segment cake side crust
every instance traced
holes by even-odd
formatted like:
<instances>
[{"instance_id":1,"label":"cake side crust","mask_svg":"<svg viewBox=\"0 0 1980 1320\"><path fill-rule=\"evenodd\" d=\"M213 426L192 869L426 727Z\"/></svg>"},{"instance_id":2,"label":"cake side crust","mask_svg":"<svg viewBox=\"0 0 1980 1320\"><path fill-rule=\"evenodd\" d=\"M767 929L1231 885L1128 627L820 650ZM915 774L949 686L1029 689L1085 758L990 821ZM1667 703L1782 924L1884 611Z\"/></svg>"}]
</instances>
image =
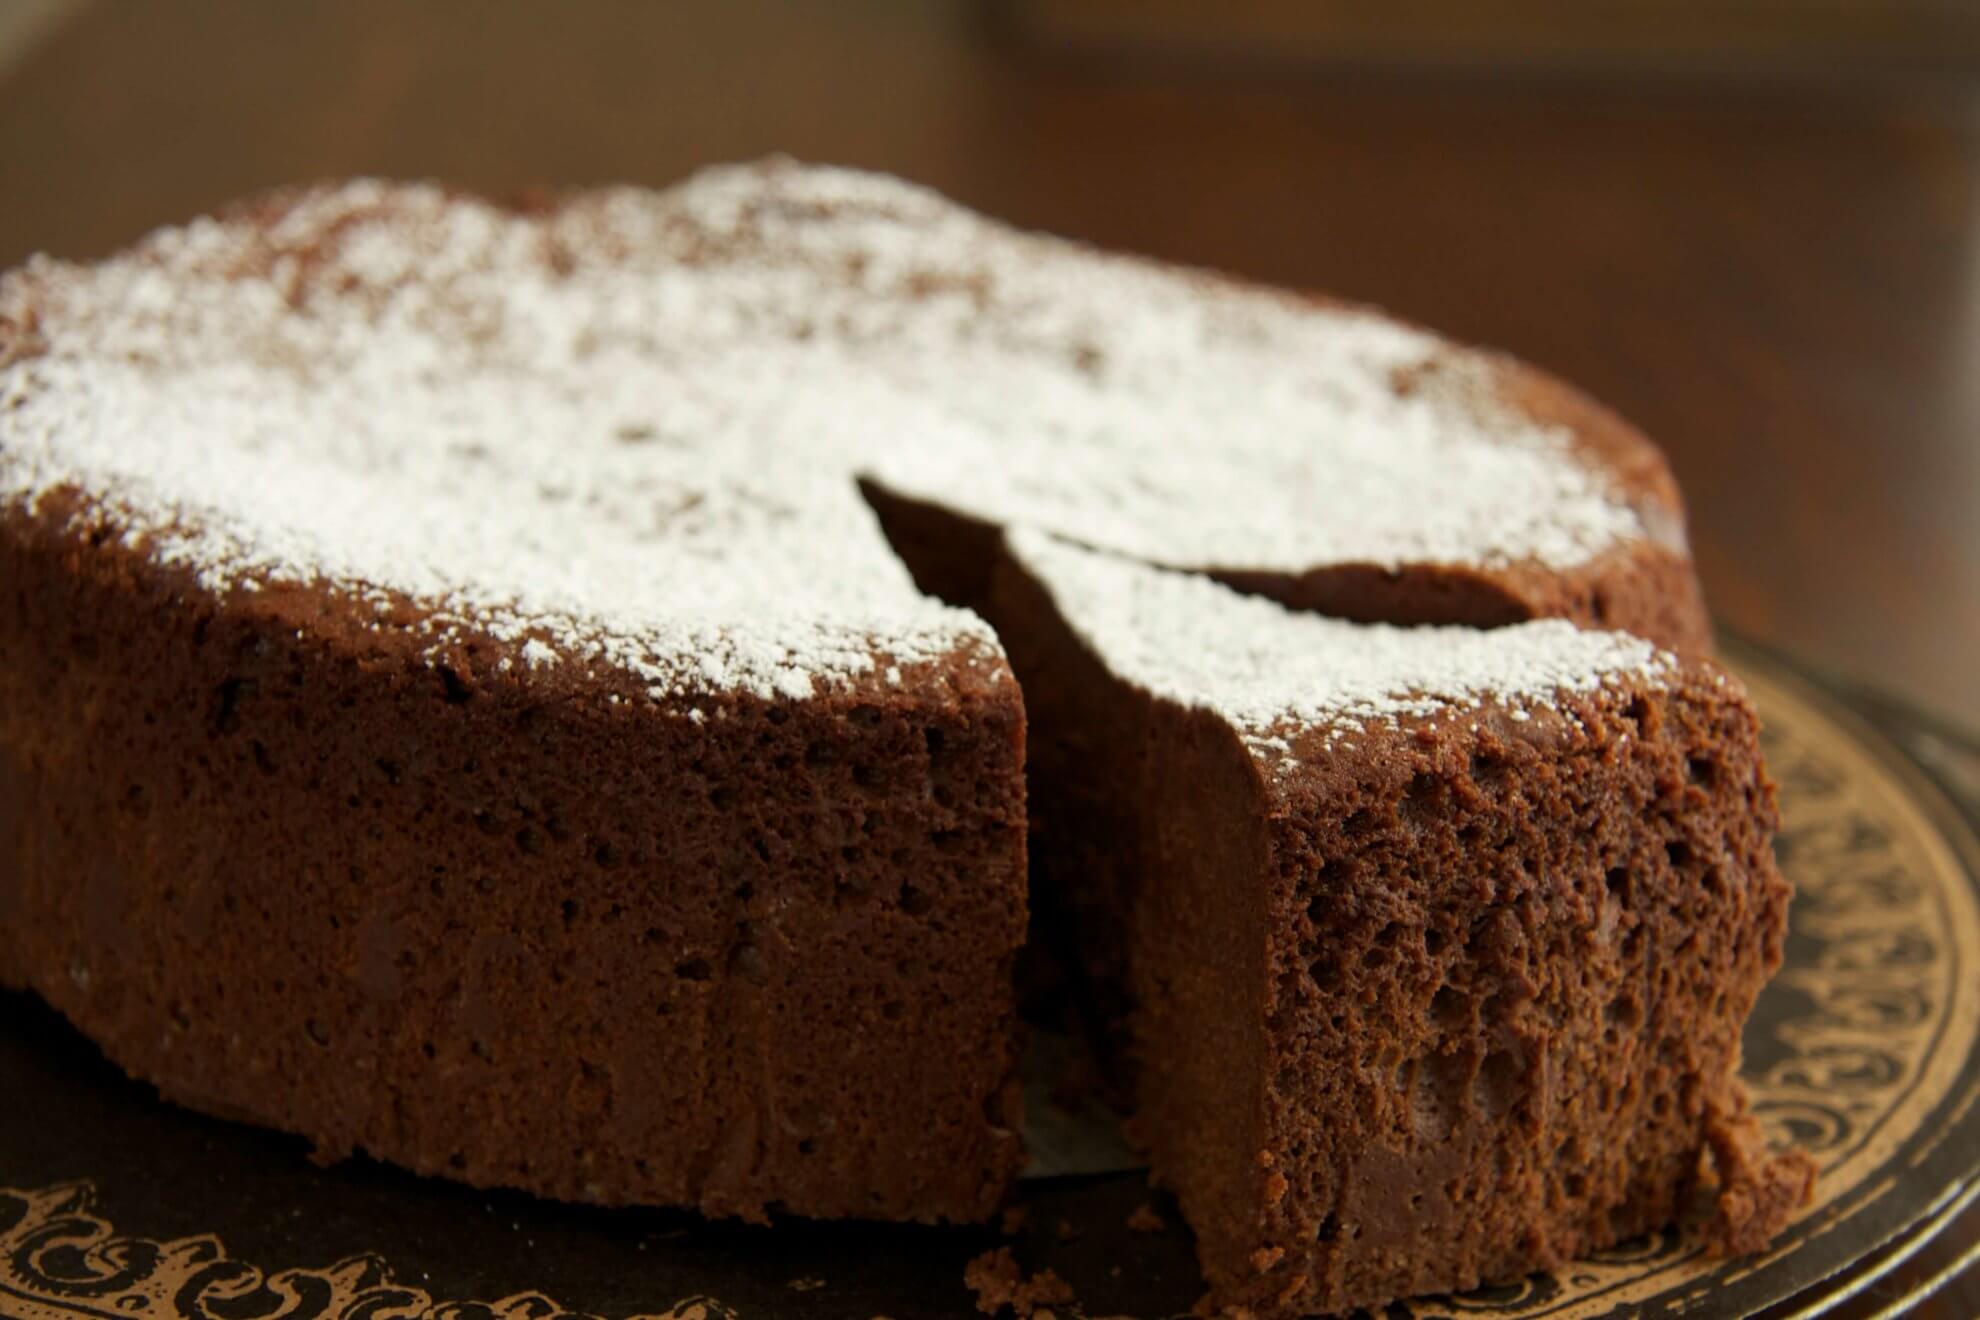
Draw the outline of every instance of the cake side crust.
<instances>
[{"instance_id":1,"label":"cake side crust","mask_svg":"<svg viewBox=\"0 0 1980 1320\"><path fill-rule=\"evenodd\" d=\"M7 789L0 848L0 980L37 990L127 1069L194 1107L302 1133L328 1158L359 1148L422 1172L575 1200L677 1204L758 1220L769 1213L973 1221L993 1210L1020 1161L1010 971L1025 920L1021 700L999 656L980 650L875 667L869 679L804 700L721 690L661 704L635 682L501 666L505 648L467 633L438 661L424 636L354 625L335 596L300 590L222 599L111 536L79 536L61 519L5 518L0 527L9 597L0 604L0 757Z\"/></svg>"}]
</instances>

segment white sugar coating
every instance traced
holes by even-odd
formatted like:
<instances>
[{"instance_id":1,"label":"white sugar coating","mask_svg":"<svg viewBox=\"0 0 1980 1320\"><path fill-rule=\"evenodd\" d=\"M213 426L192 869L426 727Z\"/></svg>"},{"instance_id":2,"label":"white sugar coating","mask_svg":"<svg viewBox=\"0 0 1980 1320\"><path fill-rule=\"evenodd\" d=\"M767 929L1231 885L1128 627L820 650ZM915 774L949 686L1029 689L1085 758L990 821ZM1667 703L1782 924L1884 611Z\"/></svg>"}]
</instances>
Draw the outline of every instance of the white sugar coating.
<instances>
[{"instance_id":1,"label":"white sugar coating","mask_svg":"<svg viewBox=\"0 0 1980 1320\"><path fill-rule=\"evenodd\" d=\"M39 262L0 285L0 315L32 323L46 350L0 368L0 499L32 503L56 488L80 488L133 545L194 572L216 593L280 582L331 583L386 612L395 593L436 612L423 625L439 642L468 628L514 642L527 669L576 654L636 673L657 696L740 689L800 699L830 680L967 651L995 650L984 624L918 594L856 489L839 431L859 425L818 372L787 393L737 342L736 307L750 280L718 296L677 278L679 253L656 244L561 275L542 258L546 242L601 240L611 215L656 226L680 204L639 194L598 195L549 220L529 220L424 187L358 183L305 198L262 240L249 227L205 221L152 236L134 255L87 269ZM268 273L242 277L239 268L384 204L390 221L356 219L291 305L302 262L278 253ZM692 357L697 334L729 348L699 361L669 360L663 329Z\"/></svg>"},{"instance_id":2,"label":"white sugar coating","mask_svg":"<svg viewBox=\"0 0 1980 1320\"><path fill-rule=\"evenodd\" d=\"M855 473L999 521L1025 521L1160 563L1296 569L1333 561L1577 564L1641 530L1635 515L1556 433L1511 415L1464 385L1445 344L1372 315L1326 309L1004 228L914 186L873 175L775 162L710 170L669 191L602 190L536 214L511 211L423 186L358 181L299 195L261 213L160 231L124 257L86 268L40 260L0 281L0 313L27 351L0 349L0 501L34 503L56 488L78 488L135 542L222 592L273 582L325 582L363 597L402 594L435 611L435 636L470 627L515 642L523 672L578 654L628 668L659 693L737 688L802 697L824 681L992 643L979 621L919 597L855 489ZM1397 392L1397 376L1434 365L1441 388Z\"/></svg>"},{"instance_id":3,"label":"white sugar coating","mask_svg":"<svg viewBox=\"0 0 1980 1320\"><path fill-rule=\"evenodd\" d=\"M1289 610L1273 601L1242 594L1204 577L1158 569L1082 548L1033 529L1007 532L1011 555L1047 590L1062 618L1115 676L1169 702L1211 711L1228 720L1255 754L1280 759L1293 751L1288 738L1302 726L1320 728L1331 746L1359 729L1412 717L1436 719L1494 701L1522 720L1529 705L1551 705L1562 693L1587 692L1625 673L1659 683L1675 669L1675 657L1629 634L1583 630L1563 620L1533 621L1490 630L1357 624Z\"/></svg>"}]
</instances>

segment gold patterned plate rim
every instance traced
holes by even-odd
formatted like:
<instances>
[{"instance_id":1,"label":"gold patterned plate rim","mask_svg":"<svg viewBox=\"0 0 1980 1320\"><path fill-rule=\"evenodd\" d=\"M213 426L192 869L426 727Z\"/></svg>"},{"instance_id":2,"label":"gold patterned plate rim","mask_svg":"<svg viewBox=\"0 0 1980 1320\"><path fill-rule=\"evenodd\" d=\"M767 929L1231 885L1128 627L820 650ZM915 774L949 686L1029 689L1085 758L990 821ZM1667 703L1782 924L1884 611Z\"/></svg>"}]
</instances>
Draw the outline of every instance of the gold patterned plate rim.
<instances>
[{"instance_id":1,"label":"gold patterned plate rim","mask_svg":"<svg viewBox=\"0 0 1980 1320\"><path fill-rule=\"evenodd\" d=\"M916 1318L968 1312L963 1263L988 1246L1010 1244L1029 1265L1057 1269L1081 1298L1059 1314L1181 1314L1199 1289L1185 1233L1128 1233L1122 1222L1148 1195L1137 1173L1037 1180L1022 1189L1029 1217L1007 1237L993 1232L788 1223L771 1230L708 1224L677 1212L589 1210L433 1183L362 1162L315 1170L292 1140L182 1112L117 1074L48 1012L20 995L0 995L0 1314L28 1320L274 1320L543 1320L590 1315L695 1320L732 1316ZM1972 826L1980 801L1961 808L1894 740L1847 703L1758 649L1734 643L1727 654L1758 702L1783 803L1782 865L1797 885L1786 965L1762 998L1746 1037L1747 1074L1762 1121L1814 1152L1823 1169L1815 1202L1762 1257L1710 1261L1675 1232L1632 1243L1516 1286L1389 1307L1389 1315L1432 1320L1472 1315L1579 1320L1608 1316L1820 1316L1880 1280L1980 1198L1980 847Z\"/></svg>"}]
</instances>

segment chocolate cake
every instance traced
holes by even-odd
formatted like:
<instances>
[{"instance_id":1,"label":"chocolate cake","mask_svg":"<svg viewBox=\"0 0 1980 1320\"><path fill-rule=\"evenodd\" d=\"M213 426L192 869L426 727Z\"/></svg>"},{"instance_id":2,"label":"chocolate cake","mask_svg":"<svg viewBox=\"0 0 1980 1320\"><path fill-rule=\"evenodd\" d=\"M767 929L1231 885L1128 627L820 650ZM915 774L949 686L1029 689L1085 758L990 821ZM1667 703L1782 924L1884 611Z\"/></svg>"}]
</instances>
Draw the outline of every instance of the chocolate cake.
<instances>
[{"instance_id":1,"label":"chocolate cake","mask_svg":"<svg viewBox=\"0 0 1980 1320\"><path fill-rule=\"evenodd\" d=\"M1085 914L1124 940L1137 1099L1135 1131L1195 1232L1214 1306L1296 1316L1511 1280L1672 1222L1708 1184L1728 1243L1758 1246L1807 1195L1811 1166L1757 1154L1736 1071L1742 1022L1782 955L1789 891L1772 862L1773 790L1761 765L1755 717L1736 681L1705 659L1683 659L1635 637L1544 620L1489 631L1361 625L1294 612L1195 576L1167 573L1021 531L996 573L994 611L1041 723L1047 712L1120 787L1109 837L1110 876ZM1047 766L1034 789L1049 799L1067 766Z\"/></svg>"},{"instance_id":2,"label":"chocolate cake","mask_svg":"<svg viewBox=\"0 0 1980 1320\"><path fill-rule=\"evenodd\" d=\"M1257 891L1243 915L1279 959L1281 890L1253 883L1268 790L1320 855L1368 747L1331 767L1302 733L1268 779L1218 717L1150 707L999 552L1001 528L1021 525L1182 581L1286 626L1285 606L1354 618L1495 628L1656 659L1565 695L1521 689L1513 706L1557 743L1507 741L1501 790L1555 774L1571 746L1603 764L1580 848L1650 848L1642 821L1604 816L1680 753L1678 735L1628 744L1602 700L1633 684L1665 729L1700 729L1716 779L1659 796L1694 855L1619 864L1651 898L1721 878L1698 902L1750 904L1746 943L1701 942L1663 966L1692 986L1723 976L1674 1117L1548 1213L1556 1251L1671 1211L1680 1146L1729 1103L1727 1042L1778 940L1778 888L1759 853L1720 863L1708 836L1763 850L1769 818L1743 708L1687 659L1710 644L1672 479L1655 448L1609 413L1534 371L1379 316L1012 231L907 183L778 161L708 171L667 192L615 189L507 206L420 185L361 181L285 193L152 237L95 266L36 260L0 282L0 981L41 993L127 1069L184 1103L305 1134L327 1158L358 1148L428 1173L576 1199L693 1205L711 1214L978 1220L995 1209L1018 1165L1012 965L1027 932L1026 830L1035 843L1038 943L1078 935L1089 988L1122 1011L1163 956L1162 890L1140 885L1156 788L1209 849L1193 862ZM1239 1033L1202 1056L1178 1033L1146 1121L1226 1295L1256 1300L1320 1257L1287 1226L1329 1196L1317 1155L1261 1129L1257 1147L1310 1172L1282 1211L1252 1213L1227 1130L1193 1147L1163 1115L1212 1056L1259 1042L1253 968L1232 962L1218 999ZM1446 729L1421 756L1439 790L1419 805L1439 840L1500 809L1455 787L1461 737ZM1417 1286L1431 1267L1339 1249L1341 1277L1306 1285L1315 1299ZM1583 1020L1625 972L1603 963L1581 989L1555 987L1553 1031L1595 1069ZM1304 1035L1292 1088L1288 1123L1351 1094ZM1361 792L1373 868L1431 839L1389 841L1374 779ZM1296 938L1359 959L1366 919L1345 913ZM1508 976L1513 954L1458 945L1473 984ZM1235 1243L1288 1262L1233 1282ZM1515 1260L1481 1237L1449 1277ZM1195 623L1147 644L1188 655L1205 641ZM1158 768L1201 762L1200 800ZM1235 938L1237 910L1185 938ZM1474 1035L1501 1029L1480 991ZM1144 1023L1210 1007L1147 1005ZM1355 1128L1331 1151L1374 1149Z\"/></svg>"}]
</instances>

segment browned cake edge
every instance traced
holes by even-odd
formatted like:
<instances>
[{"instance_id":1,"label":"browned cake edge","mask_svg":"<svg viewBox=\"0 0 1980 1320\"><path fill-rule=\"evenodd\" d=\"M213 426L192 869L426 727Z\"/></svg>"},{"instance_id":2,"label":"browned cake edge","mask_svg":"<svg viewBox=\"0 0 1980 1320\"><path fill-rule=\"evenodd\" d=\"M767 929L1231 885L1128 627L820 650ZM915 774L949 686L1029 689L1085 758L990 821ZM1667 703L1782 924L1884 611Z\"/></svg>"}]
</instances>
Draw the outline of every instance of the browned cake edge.
<instances>
[{"instance_id":1,"label":"browned cake edge","mask_svg":"<svg viewBox=\"0 0 1980 1320\"><path fill-rule=\"evenodd\" d=\"M1790 890L1773 861L1774 799L1759 753L1757 720L1739 688L1708 662L1694 662L1667 684L1623 678L1517 721L1488 705L1475 722L1370 731L1348 756L1305 759L1296 778L1267 791L1271 858L1264 999L1266 1096L1260 1116L1259 1246L1209 1272L1216 1287L1246 1304L1323 1310L1513 1279L1673 1222L1693 1208L1700 1177L1717 1164L1720 1214L1755 1185L1742 1163L1766 1163L1731 1127L1746 1103L1737 1077L1740 1032L1759 991L1781 962ZM1757 1216L1743 1211L1749 1247L1766 1242L1809 1188L1804 1165L1802 1177ZM1161 853L1152 874L1174 876L1176 857ZM1150 1026L1159 1039L1190 1024Z\"/></svg>"},{"instance_id":2,"label":"browned cake edge","mask_svg":"<svg viewBox=\"0 0 1980 1320\"><path fill-rule=\"evenodd\" d=\"M905 666L900 687L874 680L806 702L727 694L656 706L625 675L496 667L498 647L468 638L437 659L419 653L404 631L366 629L345 601L325 591L273 588L215 599L188 576L123 548L118 530L55 498L0 519L0 982L35 989L129 1071L191 1106L304 1134L326 1158L358 1148L421 1172L574 1200L681 1204L757 1220L771 1213L974 1222L992 1211L1021 1161L1011 970L1026 918L1022 701L995 653Z\"/></svg>"}]
</instances>

